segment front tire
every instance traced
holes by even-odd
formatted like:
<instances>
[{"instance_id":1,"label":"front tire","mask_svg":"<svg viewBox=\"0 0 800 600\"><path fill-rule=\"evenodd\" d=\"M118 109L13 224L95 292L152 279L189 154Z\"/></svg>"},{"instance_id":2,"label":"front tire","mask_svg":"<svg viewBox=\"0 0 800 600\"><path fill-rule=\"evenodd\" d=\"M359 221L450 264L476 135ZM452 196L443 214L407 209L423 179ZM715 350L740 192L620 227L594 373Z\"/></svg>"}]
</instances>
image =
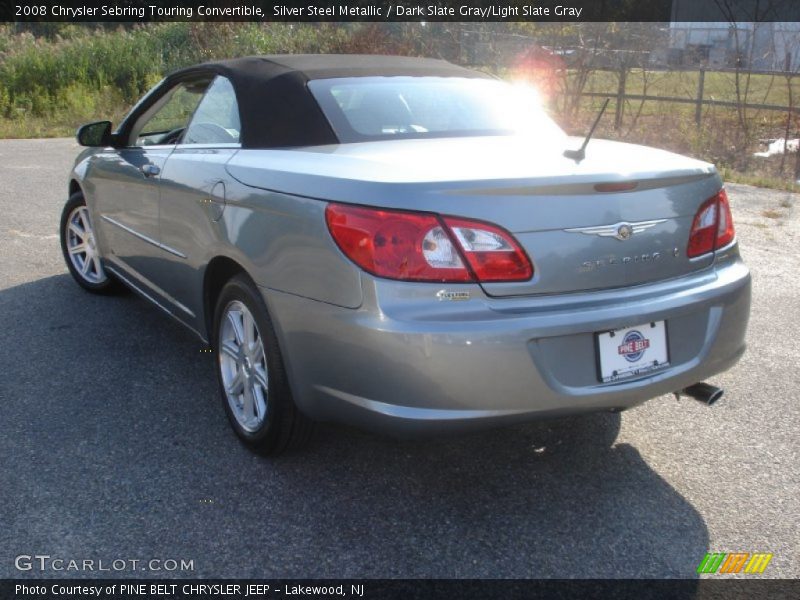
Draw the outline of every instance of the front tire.
<instances>
[{"instance_id":1,"label":"front tire","mask_svg":"<svg viewBox=\"0 0 800 600\"><path fill-rule=\"evenodd\" d=\"M120 288L119 283L108 274L103 267L94 229L89 211L82 193L76 192L70 196L62 211L60 226L60 237L62 252L69 271L75 281L83 288L93 293L100 294L116 293Z\"/></svg>"},{"instance_id":2,"label":"front tire","mask_svg":"<svg viewBox=\"0 0 800 600\"><path fill-rule=\"evenodd\" d=\"M217 373L223 404L231 425L241 440L252 450L265 455L276 455L290 449L296 449L307 443L313 431L313 422L300 412L293 401L276 335L265 304L254 284L243 274L231 279L220 293L214 316L214 341L217 360Z\"/></svg>"}]
</instances>

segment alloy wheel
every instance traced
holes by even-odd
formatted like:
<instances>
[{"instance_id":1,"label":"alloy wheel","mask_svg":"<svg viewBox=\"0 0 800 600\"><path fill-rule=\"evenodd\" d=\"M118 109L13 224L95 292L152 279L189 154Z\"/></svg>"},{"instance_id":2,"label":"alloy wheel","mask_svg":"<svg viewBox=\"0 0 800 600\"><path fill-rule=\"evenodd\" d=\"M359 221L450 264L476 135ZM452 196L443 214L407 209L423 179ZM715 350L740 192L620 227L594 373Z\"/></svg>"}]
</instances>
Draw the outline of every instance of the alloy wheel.
<instances>
[{"instance_id":1,"label":"alloy wheel","mask_svg":"<svg viewBox=\"0 0 800 600\"><path fill-rule=\"evenodd\" d=\"M70 214L66 222L65 240L70 262L79 276L87 282L93 284L101 284L107 280L107 276L102 266L91 221L87 207L83 205L75 208Z\"/></svg>"},{"instance_id":2,"label":"alloy wheel","mask_svg":"<svg viewBox=\"0 0 800 600\"><path fill-rule=\"evenodd\" d=\"M220 371L225 395L231 411L239 424L244 430L252 433L260 429L263 425L267 416L269 396L269 382L264 343L252 313L243 302L236 300L229 303L223 311L219 328L218 353Z\"/></svg>"}]
</instances>

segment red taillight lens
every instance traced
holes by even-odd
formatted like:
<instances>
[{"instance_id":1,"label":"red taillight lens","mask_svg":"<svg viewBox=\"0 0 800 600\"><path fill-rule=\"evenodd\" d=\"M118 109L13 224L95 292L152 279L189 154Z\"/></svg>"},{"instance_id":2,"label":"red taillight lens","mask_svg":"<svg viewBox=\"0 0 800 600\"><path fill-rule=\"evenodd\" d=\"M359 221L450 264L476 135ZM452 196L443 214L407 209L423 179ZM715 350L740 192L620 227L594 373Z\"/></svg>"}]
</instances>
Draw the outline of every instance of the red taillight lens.
<instances>
[{"instance_id":1,"label":"red taillight lens","mask_svg":"<svg viewBox=\"0 0 800 600\"><path fill-rule=\"evenodd\" d=\"M719 205L718 213L719 215L719 222L717 230L717 235L716 248L721 248L733 241L735 234L733 219L728 198L724 189L718 193Z\"/></svg>"},{"instance_id":2,"label":"red taillight lens","mask_svg":"<svg viewBox=\"0 0 800 600\"><path fill-rule=\"evenodd\" d=\"M734 239L735 234L732 216L726 192L724 189L702 204L694 218L687 248L687 256L691 258L711 252L728 244Z\"/></svg>"},{"instance_id":3,"label":"red taillight lens","mask_svg":"<svg viewBox=\"0 0 800 600\"><path fill-rule=\"evenodd\" d=\"M464 282L475 281L515 281L531 279L533 269L527 257L510 234L493 225L456 218L441 219L433 214L378 209L340 204L329 204L326 209L326 220L332 236L343 253L364 270L377 276L408 281Z\"/></svg>"},{"instance_id":4,"label":"red taillight lens","mask_svg":"<svg viewBox=\"0 0 800 600\"><path fill-rule=\"evenodd\" d=\"M703 203L694 218L688 244L687 253L688 257L695 257L713 251L716 236L717 226L718 201L716 196Z\"/></svg>"},{"instance_id":5,"label":"red taillight lens","mask_svg":"<svg viewBox=\"0 0 800 600\"><path fill-rule=\"evenodd\" d=\"M332 236L344 254L359 266L368 272L381 277L406 280L463 282L473 280L449 237L436 217L428 214L381 210L355 206L329 204L326 209L326 220Z\"/></svg>"},{"instance_id":6,"label":"red taillight lens","mask_svg":"<svg viewBox=\"0 0 800 600\"><path fill-rule=\"evenodd\" d=\"M533 272L530 260L511 235L498 227L490 224L451 217L444 217L445 223L454 234L464 255L478 280L482 282L523 281L532 278Z\"/></svg>"}]
</instances>

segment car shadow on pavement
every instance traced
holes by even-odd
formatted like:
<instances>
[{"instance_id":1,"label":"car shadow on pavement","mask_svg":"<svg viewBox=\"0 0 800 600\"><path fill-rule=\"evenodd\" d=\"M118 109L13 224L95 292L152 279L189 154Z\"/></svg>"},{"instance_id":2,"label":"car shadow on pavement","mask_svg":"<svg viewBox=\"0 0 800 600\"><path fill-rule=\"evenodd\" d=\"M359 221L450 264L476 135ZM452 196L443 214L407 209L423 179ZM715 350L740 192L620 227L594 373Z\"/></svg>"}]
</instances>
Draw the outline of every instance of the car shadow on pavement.
<instances>
[{"instance_id":1,"label":"car shadow on pavement","mask_svg":"<svg viewBox=\"0 0 800 600\"><path fill-rule=\"evenodd\" d=\"M627 443L612 444L622 416L608 413L537 422L441 440L398 442L343 428L327 428L319 433L313 447L299 459L308 462L304 476L317 487L323 487L332 469L359 483L359 491L330 522L338 524L357 521L357 513L371 515L371 524L361 523L362 535L393 540L408 550L401 573L455 577L579 577L583 578L634 577L696 577L695 569L708 547L708 534L702 516L645 462L635 447ZM445 572L425 565L429 563L451 565Z\"/></svg>"},{"instance_id":2,"label":"car shadow on pavement","mask_svg":"<svg viewBox=\"0 0 800 600\"><path fill-rule=\"evenodd\" d=\"M9 524L0 534L0 577L29 575L13 571L13 554L35 545L38 552L79 557L166 556L194 559L193 577L411 577L518 578L696 577L695 568L708 548L708 531L701 515L627 443L613 443L624 417L608 413L539 422L461 436L403 442L341 426L322 425L307 449L274 460L254 456L238 442L226 423L213 372L213 358L198 339L135 295L96 297L81 290L64 274L0 291L0 328L6 341L0 348L2 410L0 452L5 458L0 496ZM65 576L92 576L86 573L60 573Z\"/></svg>"}]
</instances>

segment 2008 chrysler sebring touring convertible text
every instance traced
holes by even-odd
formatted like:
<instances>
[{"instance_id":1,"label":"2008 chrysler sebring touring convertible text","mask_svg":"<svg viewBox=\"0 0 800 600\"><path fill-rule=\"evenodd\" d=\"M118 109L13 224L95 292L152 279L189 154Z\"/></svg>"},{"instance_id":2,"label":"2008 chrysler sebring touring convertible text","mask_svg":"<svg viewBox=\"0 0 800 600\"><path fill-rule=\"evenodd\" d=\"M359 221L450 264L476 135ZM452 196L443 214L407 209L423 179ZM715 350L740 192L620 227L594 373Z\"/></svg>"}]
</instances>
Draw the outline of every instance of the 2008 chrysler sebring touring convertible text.
<instances>
[{"instance_id":1,"label":"2008 chrysler sebring touring convertible text","mask_svg":"<svg viewBox=\"0 0 800 600\"><path fill-rule=\"evenodd\" d=\"M730 209L719 175L711 165L663 151L611 141L592 140L584 152L551 121L524 88L437 60L370 56L293 56L246 58L199 65L170 74L141 100L114 132L107 121L83 126L77 138L87 148L75 162L61 224L62 246L69 271L83 288L104 294L124 283L212 343L225 408L236 433L255 450L275 453L306 440L315 420L341 421L398 434L506 423L562 414L627 408L664 393L682 392L712 400L720 391L699 382L732 366L742 356L750 305L750 275L739 256Z\"/></svg>"}]
</instances>

